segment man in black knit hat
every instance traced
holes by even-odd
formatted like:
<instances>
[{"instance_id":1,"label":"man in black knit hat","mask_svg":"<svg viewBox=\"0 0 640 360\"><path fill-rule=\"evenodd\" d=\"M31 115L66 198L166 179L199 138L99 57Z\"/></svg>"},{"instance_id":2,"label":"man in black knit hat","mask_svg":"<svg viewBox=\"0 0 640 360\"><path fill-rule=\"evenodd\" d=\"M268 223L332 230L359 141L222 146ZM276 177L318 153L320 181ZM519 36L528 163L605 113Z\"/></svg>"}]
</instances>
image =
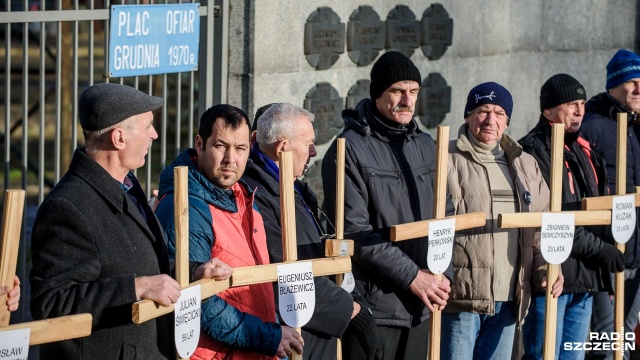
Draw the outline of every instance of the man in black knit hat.
<instances>
[{"instance_id":1,"label":"man in black knit hat","mask_svg":"<svg viewBox=\"0 0 640 360\"><path fill-rule=\"evenodd\" d=\"M389 242L389 226L433 218L434 182L436 153L433 138L419 129L413 115L421 82L420 72L410 59L399 52L387 52L378 59L371 69L370 99L364 99L352 110L344 110L345 130L338 136L346 138L345 193L345 237L355 241L355 251L353 259L353 271L358 292L366 297L376 322L376 330L381 340L384 359L425 359L427 355L429 326L427 320L431 311L446 306L452 273L450 267L441 281L436 279L426 266L426 238L396 243ZM326 209L330 218L335 218L335 177L336 145L334 141L324 158L322 172ZM344 359L364 359L364 351L355 338L346 333L343 340ZM448 199L447 214L452 214L452 205Z\"/></svg>"},{"instance_id":2,"label":"man in black knit hat","mask_svg":"<svg viewBox=\"0 0 640 360\"><path fill-rule=\"evenodd\" d=\"M540 101L541 113L539 123L520 141L525 152L530 154L537 160L547 185L550 181L551 145L552 124L557 123L564 124L565 131L562 182L562 211L581 210L582 197L590 197L608 195L606 174L603 160L591 147L588 141L581 137L579 130L585 111L586 92L582 84L570 75L564 74L556 74L547 80L541 88ZM569 257L562 265L562 272L565 279L563 293L558 299L558 314L556 346L555 353L564 358L583 359L584 351L573 349L567 352L562 344L586 341L589 330L593 297L593 292L602 291L613 292L609 273L624 270L624 255L613 245L602 240L607 236L607 228L594 226L588 228L576 226L572 250ZM532 303L524 324L523 336L525 355L526 359L542 359L546 300L544 291L540 290L532 295Z\"/></svg>"}]
</instances>

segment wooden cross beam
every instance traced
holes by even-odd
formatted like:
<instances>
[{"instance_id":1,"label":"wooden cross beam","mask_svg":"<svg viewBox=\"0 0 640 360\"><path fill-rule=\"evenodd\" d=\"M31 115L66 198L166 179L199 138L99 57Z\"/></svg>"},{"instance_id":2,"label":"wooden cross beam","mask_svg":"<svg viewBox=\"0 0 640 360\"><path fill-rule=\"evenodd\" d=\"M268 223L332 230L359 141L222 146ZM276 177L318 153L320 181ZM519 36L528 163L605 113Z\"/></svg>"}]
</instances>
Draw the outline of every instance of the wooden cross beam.
<instances>
[{"instance_id":1,"label":"wooden cross beam","mask_svg":"<svg viewBox=\"0 0 640 360\"><path fill-rule=\"evenodd\" d=\"M616 175L616 193L618 196L626 194L627 145L627 113L618 113L617 118L617 134ZM618 360L622 360L624 353L624 290L624 271L615 273L614 304L614 330L622 336L615 341L619 344L617 348L614 352L614 359ZM599 197L584 198L582 204L584 210L612 210L615 196L603 196ZM636 208L640 206L640 187L636 187L635 204ZM625 244L616 242L616 248L624 254L625 250Z\"/></svg>"},{"instance_id":2,"label":"wooden cross beam","mask_svg":"<svg viewBox=\"0 0 640 360\"><path fill-rule=\"evenodd\" d=\"M10 313L6 305L7 296L3 294L0 298L0 332L29 328L30 332L29 345L36 345L88 336L91 334L92 320L91 314L80 314L10 325L9 324ZM25 190L14 190L10 189L5 191L5 198L3 216L3 226L0 253L0 284L12 288L16 270L20 235L24 208Z\"/></svg>"},{"instance_id":3,"label":"wooden cross beam","mask_svg":"<svg viewBox=\"0 0 640 360\"><path fill-rule=\"evenodd\" d=\"M486 224L486 213L480 212L450 216L445 216L446 210L446 197L448 154L449 130L449 126L440 126L437 128L436 169L434 207L434 219L427 220L391 226L390 233L390 241L394 242L429 236L429 225L437 220L456 218L455 230L460 230L483 226ZM436 360L440 358L441 320L441 310L437 309L431 314L430 321L429 348L429 360ZM435 274L437 280L442 280L442 274Z\"/></svg>"},{"instance_id":4,"label":"wooden cross beam","mask_svg":"<svg viewBox=\"0 0 640 360\"><path fill-rule=\"evenodd\" d=\"M579 226L588 225L606 225L611 223L611 211L599 211L589 212L581 211L565 212L561 211L562 191L562 166L564 147L564 124L552 124L551 149L550 200L550 212L565 213L575 213L575 225ZM558 277L560 265L556 264L547 264L547 281L543 359L553 359L555 355L557 311L557 298L553 297L551 290ZM499 227L507 228L542 227L542 213L517 213L515 214L500 214L498 221Z\"/></svg>"}]
</instances>

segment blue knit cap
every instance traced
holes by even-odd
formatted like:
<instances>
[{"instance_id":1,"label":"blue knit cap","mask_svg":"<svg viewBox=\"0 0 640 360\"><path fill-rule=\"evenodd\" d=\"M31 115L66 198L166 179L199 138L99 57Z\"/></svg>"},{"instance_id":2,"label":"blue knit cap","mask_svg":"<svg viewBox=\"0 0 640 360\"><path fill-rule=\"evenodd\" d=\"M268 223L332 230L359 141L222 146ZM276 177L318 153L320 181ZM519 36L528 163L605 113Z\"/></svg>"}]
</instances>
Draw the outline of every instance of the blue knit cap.
<instances>
[{"instance_id":1,"label":"blue knit cap","mask_svg":"<svg viewBox=\"0 0 640 360\"><path fill-rule=\"evenodd\" d=\"M510 92L500 84L493 82L487 82L478 85L471 89L468 95L466 105L464 111L464 118L466 119L469 113L478 107L485 104L492 104L501 106L506 113L507 116L510 120L513 107L513 101Z\"/></svg>"},{"instance_id":2,"label":"blue knit cap","mask_svg":"<svg viewBox=\"0 0 640 360\"><path fill-rule=\"evenodd\" d=\"M640 78L640 56L630 51L620 48L606 66L607 71L606 90L613 88L623 83L635 78Z\"/></svg>"}]
</instances>

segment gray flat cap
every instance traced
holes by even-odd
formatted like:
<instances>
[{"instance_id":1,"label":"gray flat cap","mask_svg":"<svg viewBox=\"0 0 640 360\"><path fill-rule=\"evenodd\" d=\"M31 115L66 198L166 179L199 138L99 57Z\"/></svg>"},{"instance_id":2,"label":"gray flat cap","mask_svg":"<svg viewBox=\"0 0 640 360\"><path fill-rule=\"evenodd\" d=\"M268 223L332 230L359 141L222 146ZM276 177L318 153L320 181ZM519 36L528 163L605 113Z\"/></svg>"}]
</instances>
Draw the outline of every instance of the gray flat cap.
<instances>
[{"instance_id":1,"label":"gray flat cap","mask_svg":"<svg viewBox=\"0 0 640 360\"><path fill-rule=\"evenodd\" d=\"M91 86L82 92L79 101L79 119L83 130L90 131L96 131L104 129L119 123L127 118L157 109L164 104L164 99L160 97L151 96L131 87L124 85L112 83L100 83Z\"/></svg>"}]
</instances>

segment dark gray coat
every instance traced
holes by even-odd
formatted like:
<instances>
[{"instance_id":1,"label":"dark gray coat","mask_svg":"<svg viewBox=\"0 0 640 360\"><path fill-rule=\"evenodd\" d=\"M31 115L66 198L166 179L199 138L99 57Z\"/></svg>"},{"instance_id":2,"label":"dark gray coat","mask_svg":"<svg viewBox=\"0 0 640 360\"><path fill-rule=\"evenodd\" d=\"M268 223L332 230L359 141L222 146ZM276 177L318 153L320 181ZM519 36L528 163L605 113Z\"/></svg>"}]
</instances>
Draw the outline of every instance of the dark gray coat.
<instances>
[{"instance_id":1,"label":"dark gray coat","mask_svg":"<svg viewBox=\"0 0 640 360\"><path fill-rule=\"evenodd\" d=\"M68 172L52 190L38 210L32 233L31 310L35 320L88 312L93 316L92 334L88 337L49 344L41 346L41 359L156 359L174 358L172 314L137 325L131 322L132 303L136 301L134 277L156 275L169 272L168 258L161 228L148 206L143 191L136 180L129 193L134 195L149 219L147 224L133 201L126 195L119 183L80 148L75 153Z\"/></svg>"},{"instance_id":2,"label":"dark gray coat","mask_svg":"<svg viewBox=\"0 0 640 360\"><path fill-rule=\"evenodd\" d=\"M408 327L417 325L429 318L429 311L419 298L409 290L409 286L416 277L419 269L427 269L427 237L394 243L389 241L390 226L433 218L434 184L436 165L436 147L431 136L419 130L414 120L403 128L382 119L371 99L364 99L353 110L344 110L342 115L345 120L345 129L338 137L346 138L345 181L345 238L354 240L355 249L352 264L357 290L366 298L378 325ZM323 159L322 176L326 211L330 219L335 219L335 180L336 142L334 141ZM453 204L447 195L447 215L453 215ZM454 278L451 265L445 274L450 279Z\"/></svg>"}]
</instances>

